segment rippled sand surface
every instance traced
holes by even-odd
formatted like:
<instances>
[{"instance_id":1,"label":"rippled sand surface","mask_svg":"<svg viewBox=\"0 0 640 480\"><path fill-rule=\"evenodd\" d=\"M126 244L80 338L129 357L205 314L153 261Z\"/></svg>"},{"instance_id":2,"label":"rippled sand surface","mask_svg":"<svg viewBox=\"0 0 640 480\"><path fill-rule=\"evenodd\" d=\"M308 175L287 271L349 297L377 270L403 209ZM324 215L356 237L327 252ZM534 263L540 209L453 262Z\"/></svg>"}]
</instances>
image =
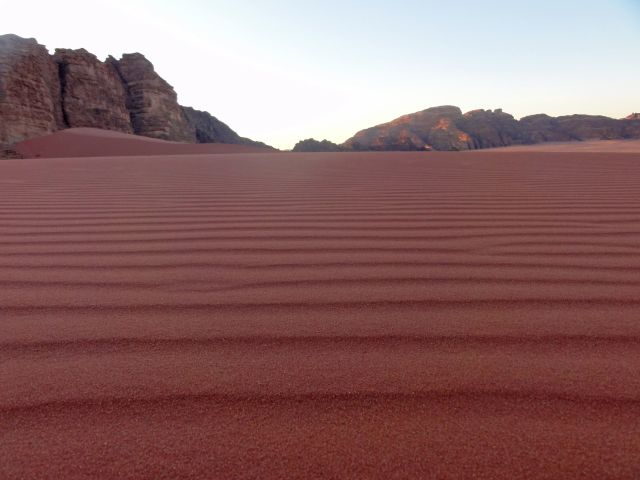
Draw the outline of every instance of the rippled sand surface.
<instances>
[{"instance_id":1,"label":"rippled sand surface","mask_svg":"<svg viewBox=\"0 0 640 480\"><path fill-rule=\"evenodd\" d=\"M0 162L0 478L492 478L555 478L634 479L640 472L640 153L472 153L231 154L11 160Z\"/></svg>"}]
</instances>

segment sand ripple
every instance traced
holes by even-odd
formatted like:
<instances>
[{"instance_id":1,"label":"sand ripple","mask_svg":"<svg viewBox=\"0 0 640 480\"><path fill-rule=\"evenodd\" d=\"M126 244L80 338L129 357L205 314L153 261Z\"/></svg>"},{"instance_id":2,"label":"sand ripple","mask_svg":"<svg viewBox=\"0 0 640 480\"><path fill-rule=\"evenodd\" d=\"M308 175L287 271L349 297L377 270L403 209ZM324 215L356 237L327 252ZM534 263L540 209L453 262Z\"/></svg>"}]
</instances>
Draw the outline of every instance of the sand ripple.
<instances>
[{"instance_id":1,"label":"sand ripple","mask_svg":"<svg viewBox=\"0 0 640 480\"><path fill-rule=\"evenodd\" d=\"M391 478L638 478L640 474L640 156L636 154L514 152L448 154L240 154L12 160L0 164L0 478Z\"/></svg>"}]
</instances>

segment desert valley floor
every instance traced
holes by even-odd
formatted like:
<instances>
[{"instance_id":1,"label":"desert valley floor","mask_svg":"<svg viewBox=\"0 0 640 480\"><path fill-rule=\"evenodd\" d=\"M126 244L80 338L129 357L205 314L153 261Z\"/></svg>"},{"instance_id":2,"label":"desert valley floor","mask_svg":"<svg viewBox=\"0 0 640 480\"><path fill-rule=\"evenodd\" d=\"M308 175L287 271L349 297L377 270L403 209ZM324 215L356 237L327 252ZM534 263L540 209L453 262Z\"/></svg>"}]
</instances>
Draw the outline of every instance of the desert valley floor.
<instances>
[{"instance_id":1,"label":"desert valley floor","mask_svg":"<svg viewBox=\"0 0 640 480\"><path fill-rule=\"evenodd\" d=\"M126 148L113 157L35 158L0 161L0 478L465 478L632 479L640 477L640 151L626 153L506 151L447 153L202 153L124 156Z\"/></svg>"}]
</instances>

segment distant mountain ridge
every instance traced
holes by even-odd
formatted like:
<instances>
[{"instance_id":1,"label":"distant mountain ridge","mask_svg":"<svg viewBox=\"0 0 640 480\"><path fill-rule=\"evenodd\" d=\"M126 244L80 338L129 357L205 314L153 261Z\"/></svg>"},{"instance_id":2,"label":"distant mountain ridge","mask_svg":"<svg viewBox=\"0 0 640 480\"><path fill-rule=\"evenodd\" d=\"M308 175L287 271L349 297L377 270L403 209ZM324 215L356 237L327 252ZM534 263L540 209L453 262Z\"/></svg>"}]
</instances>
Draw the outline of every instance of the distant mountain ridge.
<instances>
[{"instance_id":1,"label":"distant mountain ridge","mask_svg":"<svg viewBox=\"0 0 640 480\"><path fill-rule=\"evenodd\" d=\"M85 49L57 49L53 55L35 40L9 34L0 36L0 147L7 148L18 142L68 128L86 127L103 129L167 140L191 143L228 143L271 148L263 143L241 137L227 125L208 113L179 105L174 88L156 73L151 62L140 53L126 54L119 60L109 56L104 63Z\"/></svg>"},{"instance_id":2,"label":"distant mountain ridge","mask_svg":"<svg viewBox=\"0 0 640 480\"><path fill-rule=\"evenodd\" d=\"M636 113L622 119L615 119L603 116L587 115L574 115L555 117L541 114L524 117L518 121L511 115L500 110L474 110L463 114L459 107L452 106L441 106L402 116L390 122L360 131L341 146L346 150L387 150L391 151L406 150L437 150L452 151L469 150L546 142L572 141L610 139L640 139L640 115Z\"/></svg>"}]
</instances>

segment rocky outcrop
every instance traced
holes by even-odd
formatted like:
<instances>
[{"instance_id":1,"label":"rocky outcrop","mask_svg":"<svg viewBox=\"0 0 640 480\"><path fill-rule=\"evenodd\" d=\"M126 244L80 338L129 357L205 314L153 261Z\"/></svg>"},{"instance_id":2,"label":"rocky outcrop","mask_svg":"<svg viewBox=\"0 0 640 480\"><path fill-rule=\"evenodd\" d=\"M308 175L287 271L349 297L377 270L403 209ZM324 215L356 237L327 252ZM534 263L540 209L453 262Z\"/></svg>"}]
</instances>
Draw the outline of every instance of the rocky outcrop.
<instances>
[{"instance_id":1,"label":"rocky outcrop","mask_svg":"<svg viewBox=\"0 0 640 480\"><path fill-rule=\"evenodd\" d=\"M24 39L11 34L0 36L0 146L7 146L23 139L46 134L65 127L62 114L58 70L45 47L37 43L36 39Z\"/></svg>"},{"instance_id":2,"label":"rocky outcrop","mask_svg":"<svg viewBox=\"0 0 640 480\"><path fill-rule=\"evenodd\" d=\"M189 107L181 107L193 131L192 135L194 136L197 143L220 143L239 144L259 147L264 148L272 148L265 144L240 136L227 125L206 111L202 111Z\"/></svg>"},{"instance_id":3,"label":"rocky outcrop","mask_svg":"<svg viewBox=\"0 0 640 480\"><path fill-rule=\"evenodd\" d=\"M519 127L518 123L512 115L505 113L500 109L493 110L484 110L480 109L468 112L456 121L456 127L460 130L468 134L471 139L473 144L473 148L478 149L505 146L522 143L522 133Z\"/></svg>"},{"instance_id":4,"label":"rocky outcrop","mask_svg":"<svg viewBox=\"0 0 640 480\"><path fill-rule=\"evenodd\" d=\"M640 129L635 130L635 121L631 118L619 120L603 116L581 115L575 115L555 117L541 114L525 117L520 120L519 125L523 133L523 143L536 143L554 141L572 141L640 138Z\"/></svg>"},{"instance_id":5,"label":"rocky outcrop","mask_svg":"<svg viewBox=\"0 0 640 480\"><path fill-rule=\"evenodd\" d=\"M127 106L127 93L116 70L111 63L104 63L100 61L92 54L83 49L76 50L62 49L57 49L53 57L54 61L58 64L61 82L62 106L65 121L68 127L89 127L119 131L125 133L133 133L130 116Z\"/></svg>"},{"instance_id":6,"label":"rocky outcrop","mask_svg":"<svg viewBox=\"0 0 640 480\"><path fill-rule=\"evenodd\" d=\"M90 127L136 134L166 140L193 143L231 143L268 147L264 144L241 137L224 123L207 113L179 106L175 90L156 73L152 63L139 53L125 54L119 61L110 56L104 63L85 50L57 49L53 56L33 39L24 39L14 35L0 35L0 148L5 149L17 142L72 127Z\"/></svg>"},{"instance_id":7,"label":"rocky outcrop","mask_svg":"<svg viewBox=\"0 0 640 480\"><path fill-rule=\"evenodd\" d=\"M344 147L349 149L358 150L466 150L473 148L473 141L469 135L457 128L456 124L462 117L462 111L457 107L449 106L431 108L414 114L402 116L390 122L358 132L355 136L345 142Z\"/></svg>"},{"instance_id":8,"label":"rocky outcrop","mask_svg":"<svg viewBox=\"0 0 640 480\"><path fill-rule=\"evenodd\" d=\"M519 121L519 126L522 132L523 143L527 143L532 144L544 142L554 142L569 141L573 140L572 136L568 133L560 130L558 119L545 114L535 115L524 117Z\"/></svg>"},{"instance_id":9,"label":"rocky outcrop","mask_svg":"<svg viewBox=\"0 0 640 480\"><path fill-rule=\"evenodd\" d=\"M634 113L623 119L623 126L624 124L623 133L623 138L640 138L640 114Z\"/></svg>"},{"instance_id":10,"label":"rocky outcrop","mask_svg":"<svg viewBox=\"0 0 640 480\"><path fill-rule=\"evenodd\" d=\"M587 140L616 139L623 138L624 123L619 120L603 116L583 115L572 115L557 117L558 130L562 132L576 140Z\"/></svg>"},{"instance_id":11,"label":"rocky outcrop","mask_svg":"<svg viewBox=\"0 0 640 480\"><path fill-rule=\"evenodd\" d=\"M109 56L107 63L114 66L124 83L127 93L127 106L130 113L134 131L140 135L167 140L187 142L195 142L194 130L178 102L176 93L172 87L156 73L152 63L139 53L132 54L124 54L119 61Z\"/></svg>"},{"instance_id":12,"label":"rocky outcrop","mask_svg":"<svg viewBox=\"0 0 640 480\"><path fill-rule=\"evenodd\" d=\"M501 110L473 110L463 115L458 107L444 106L429 109L402 117L387 123L361 131L343 144L346 149L357 150L464 150L558 141L576 141L602 139L640 138L640 119L636 114L620 120L602 116L576 115L553 117L542 114L525 117L519 121Z\"/></svg>"},{"instance_id":13,"label":"rocky outcrop","mask_svg":"<svg viewBox=\"0 0 640 480\"><path fill-rule=\"evenodd\" d=\"M336 152L345 151L344 147L336 144L326 139L321 141L311 138L297 142L292 151L295 152Z\"/></svg>"}]
</instances>

